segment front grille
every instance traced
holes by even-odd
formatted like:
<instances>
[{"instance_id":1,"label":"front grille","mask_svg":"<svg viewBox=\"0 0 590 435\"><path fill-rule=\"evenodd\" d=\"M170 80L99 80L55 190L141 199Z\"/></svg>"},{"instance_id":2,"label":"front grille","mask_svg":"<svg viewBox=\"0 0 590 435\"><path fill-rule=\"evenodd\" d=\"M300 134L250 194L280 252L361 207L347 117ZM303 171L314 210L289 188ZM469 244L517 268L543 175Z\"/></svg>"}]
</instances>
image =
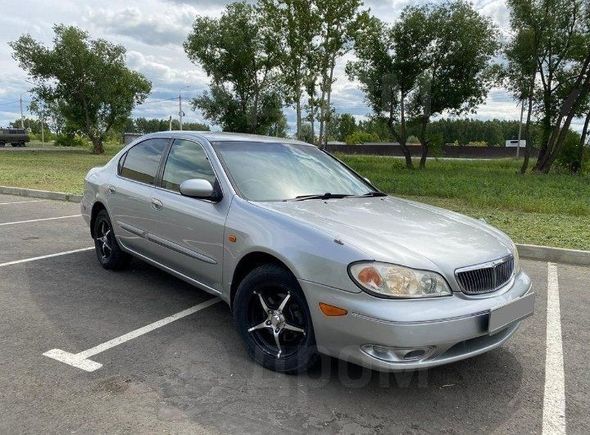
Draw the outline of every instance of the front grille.
<instances>
[{"instance_id":1,"label":"front grille","mask_svg":"<svg viewBox=\"0 0 590 435\"><path fill-rule=\"evenodd\" d=\"M495 291L505 285L512 277L514 269L514 257L511 255L501 259L480 265L456 270L456 279L460 286L463 293L470 294L481 294Z\"/></svg>"}]
</instances>

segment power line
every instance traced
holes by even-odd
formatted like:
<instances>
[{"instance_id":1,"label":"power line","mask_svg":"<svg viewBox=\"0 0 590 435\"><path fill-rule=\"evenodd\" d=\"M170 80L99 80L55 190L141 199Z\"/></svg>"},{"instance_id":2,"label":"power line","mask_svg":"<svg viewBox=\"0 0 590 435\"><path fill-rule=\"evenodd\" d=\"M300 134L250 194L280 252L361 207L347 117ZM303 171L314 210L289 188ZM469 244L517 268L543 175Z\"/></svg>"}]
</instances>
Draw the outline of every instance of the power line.
<instances>
[{"instance_id":1,"label":"power line","mask_svg":"<svg viewBox=\"0 0 590 435\"><path fill-rule=\"evenodd\" d=\"M178 97L171 97L173 98L159 99L151 99L140 104L140 105L149 104L153 104L170 101L174 101L177 100Z\"/></svg>"},{"instance_id":2,"label":"power line","mask_svg":"<svg viewBox=\"0 0 590 435\"><path fill-rule=\"evenodd\" d=\"M16 101L6 102L0 102L0 106L11 105L11 104L15 104L19 103L19 100L14 100Z\"/></svg>"}]
</instances>

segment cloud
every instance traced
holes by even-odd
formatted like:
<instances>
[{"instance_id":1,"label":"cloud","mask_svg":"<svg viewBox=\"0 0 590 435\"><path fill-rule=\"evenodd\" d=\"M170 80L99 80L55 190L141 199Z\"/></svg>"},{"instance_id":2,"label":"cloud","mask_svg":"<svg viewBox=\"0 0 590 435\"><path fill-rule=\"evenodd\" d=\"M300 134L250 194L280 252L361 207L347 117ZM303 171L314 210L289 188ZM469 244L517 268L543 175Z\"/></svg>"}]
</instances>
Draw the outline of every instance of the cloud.
<instances>
[{"instance_id":1,"label":"cloud","mask_svg":"<svg viewBox=\"0 0 590 435\"><path fill-rule=\"evenodd\" d=\"M163 13L150 13L136 7L127 7L121 10L105 9L88 9L83 21L97 27L101 27L103 32L127 37L149 45L159 46L164 45L170 45L181 46L191 29L191 25L196 14L192 8L169 8Z\"/></svg>"}]
</instances>

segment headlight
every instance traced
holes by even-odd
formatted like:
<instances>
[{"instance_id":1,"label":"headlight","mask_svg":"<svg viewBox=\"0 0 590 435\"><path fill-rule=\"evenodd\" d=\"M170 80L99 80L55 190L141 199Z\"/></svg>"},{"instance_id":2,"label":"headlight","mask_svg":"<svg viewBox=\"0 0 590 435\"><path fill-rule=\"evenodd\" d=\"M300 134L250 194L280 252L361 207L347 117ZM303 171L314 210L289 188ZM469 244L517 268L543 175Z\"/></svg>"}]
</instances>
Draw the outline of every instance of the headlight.
<instances>
[{"instance_id":1,"label":"headlight","mask_svg":"<svg viewBox=\"0 0 590 435\"><path fill-rule=\"evenodd\" d=\"M435 272L413 269L392 264L376 262L358 262L349 265L349 273L352 279L363 289L378 296L393 298L416 298L446 296L451 295L451 291L444 278Z\"/></svg>"},{"instance_id":2,"label":"headlight","mask_svg":"<svg viewBox=\"0 0 590 435\"><path fill-rule=\"evenodd\" d=\"M514 261L514 271L515 275L519 273L520 273L521 269L520 266L520 262L518 250L515 244L513 242L512 245L512 249Z\"/></svg>"}]
</instances>

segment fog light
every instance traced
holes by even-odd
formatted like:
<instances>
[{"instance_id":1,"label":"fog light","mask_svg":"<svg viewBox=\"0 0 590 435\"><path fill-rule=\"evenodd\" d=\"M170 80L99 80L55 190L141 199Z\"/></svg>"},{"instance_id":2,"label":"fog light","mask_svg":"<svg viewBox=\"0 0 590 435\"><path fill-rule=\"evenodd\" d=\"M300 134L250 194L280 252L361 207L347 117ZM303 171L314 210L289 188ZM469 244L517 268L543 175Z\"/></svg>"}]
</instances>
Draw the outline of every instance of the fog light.
<instances>
[{"instance_id":1,"label":"fog light","mask_svg":"<svg viewBox=\"0 0 590 435\"><path fill-rule=\"evenodd\" d=\"M416 347L397 347L372 344L366 344L360 347L365 354L377 359L389 362L397 362L401 363L406 362L414 362L423 360L433 355L436 347L432 346Z\"/></svg>"}]
</instances>

